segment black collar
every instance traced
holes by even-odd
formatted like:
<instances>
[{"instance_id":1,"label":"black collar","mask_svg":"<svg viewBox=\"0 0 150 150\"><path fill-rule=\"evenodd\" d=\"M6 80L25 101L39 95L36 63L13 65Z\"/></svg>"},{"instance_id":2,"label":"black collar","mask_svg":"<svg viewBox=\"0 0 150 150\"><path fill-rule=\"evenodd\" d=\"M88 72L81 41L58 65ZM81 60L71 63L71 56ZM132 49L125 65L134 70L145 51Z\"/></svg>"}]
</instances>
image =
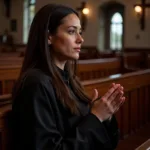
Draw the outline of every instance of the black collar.
<instances>
[{"instance_id":1,"label":"black collar","mask_svg":"<svg viewBox=\"0 0 150 150\"><path fill-rule=\"evenodd\" d=\"M69 81L69 75L68 71L64 69L65 70L63 70L58 67L57 68L64 81L70 82Z\"/></svg>"}]
</instances>

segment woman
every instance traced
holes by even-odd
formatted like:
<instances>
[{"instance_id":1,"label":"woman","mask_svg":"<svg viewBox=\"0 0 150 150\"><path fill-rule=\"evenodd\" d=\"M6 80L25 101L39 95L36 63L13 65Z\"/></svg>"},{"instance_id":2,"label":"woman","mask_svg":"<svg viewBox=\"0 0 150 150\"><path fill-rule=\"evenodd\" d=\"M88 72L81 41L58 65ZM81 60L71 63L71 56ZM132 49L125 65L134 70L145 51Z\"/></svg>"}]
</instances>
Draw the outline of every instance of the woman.
<instances>
[{"instance_id":1,"label":"woman","mask_svg":"<svg viewBox=\"0 0 150 150\"><path fill-rule=\"evenodd\" d=\"M123 96L123 88L121 85L113 83L107 93L99 100L98 96L98 92L95 88L93 99L88 98L84 92L82 87L75 74L75 63L79 56L81 45L83 43L83 39L81 35L81 27L77 12L70 8L62 5L49 4L40 9L33 21L31 27L26 51L24 61L21 72L13 93L13 127L13 146L15 150L25 150L29 149L36 150L94 150L114 149L116 147L118 140L118 130L117 123L113 115L119 108L125 99Z\"/></svg>"}]
</instances>

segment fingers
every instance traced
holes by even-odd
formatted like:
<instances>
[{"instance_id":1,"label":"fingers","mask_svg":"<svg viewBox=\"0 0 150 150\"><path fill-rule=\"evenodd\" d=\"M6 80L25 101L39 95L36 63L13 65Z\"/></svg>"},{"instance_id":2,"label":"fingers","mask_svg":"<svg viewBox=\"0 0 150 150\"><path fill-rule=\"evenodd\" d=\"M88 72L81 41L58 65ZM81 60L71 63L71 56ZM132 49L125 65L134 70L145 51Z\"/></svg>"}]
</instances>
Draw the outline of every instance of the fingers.
<instances>
[{"instance_id":1,"label":"fingers","mask_svg":"<svg viewBox=\"0 0 150 150\"><path fill-rule=\"evenodd\" d=\"M109 88L113 88L111 87L115 86L115 83L112 83Z\"/></svg>"},{"instance_id":2,"label":"fingers","mask_svg":"<svg viewBox=\"0 0 150 150\"><path fill-rule=\"evenodd\" d=\"M116 94L115 100L114 98L111 102L110 100L110 106L111 104L113 108L115 108L119 106L121 102L123 96L123 92L120 92L120 94L119 92L117 96Z\"/></svg>"},{"instance_id":3,"label":"fingers","mask_svg":"<svg viewBox=\"0 0 150 150\"><path fill-rule=\"evenodd\" d=\"M108 92L108 93L105 94L106 97L104 98L106 98L109 94L109 97L106 99L105 100L105 102L106 102L109 109L112 114L116 112L121 106L124 102L125 101L125 97L123 97L124 91L123 92L124 88L119 84L116 84L112 86ZM111 92L111 96L110 94ZM104 100L103 98L102 100Z\"/></svg>"},{"instance_id":4,"label":"fingers","mask_svg":"<svg viewBox=\"0 0 150 150\"><path fill-rule=\"evenodd\" d=\"M114 110L114 113L116 113L123 104L125 101L125 97L121 97L119 102L116 106Z\"/></svg>"},{"instance_id":5,"label":"fingers","mask_svg":"<svg viewBox=\"0 0 150 150\"><path fill-rule=\"evenodd\" d=\"M115 100L115 101L118 100L122 95L123 97L124 92L123 91L123 87L121 86L117 88L114 92L114 94L113 92L111 96L110 94L110 98L109 96L108 101L110 101L110 103Z\"/></svg>"},{"instance_id":6,"label":"fingers","mask_svg":"<svg viewBox=\"0 0 150 150\"><path fill-rule=\"evenodd\" d=\"M92 101L93 101L98 98L98 91L99 90L95 89L94 90Z\"/></svg>"},{"instance_id":7,"label":"fingers","mask_svg":"<svg viewBox=\"0 0 150 150\"><path fill-rule=\"evenodd\" d=\"M93 96L91 104L91 113L92 111L94 115L95 113L98 117L99 118L103 120L107 119L119 109L124 102L125 101L125 97L123 97L124 92L124 88L119 84L112 83L107 93L102 97L100 101L99 102L98 95L98 90L96 89L94 89Z\"/></svg>"},{"instance_id":8,"label":"fingers","mask_svg":"<svg viewBox=\"0 0 150 150\"><path fill-rule=\"evenodd\" d=\"M119 109L125 101L125 97L122 97L120 100L120 102L118 106Z\"/></svg>"},{"instance_id":9,"label":"fingers","mask_svg":"<svg viewBox=\"0 0 150 150\"><path fill-rule=\"evenodd\" d=\"M107 101L112 94L113 94L116 89L120 87L120 84L114 84L113 82L112 86L104 96L103 95L103 100L106 100Z\"/></svg>"}]
</instances>

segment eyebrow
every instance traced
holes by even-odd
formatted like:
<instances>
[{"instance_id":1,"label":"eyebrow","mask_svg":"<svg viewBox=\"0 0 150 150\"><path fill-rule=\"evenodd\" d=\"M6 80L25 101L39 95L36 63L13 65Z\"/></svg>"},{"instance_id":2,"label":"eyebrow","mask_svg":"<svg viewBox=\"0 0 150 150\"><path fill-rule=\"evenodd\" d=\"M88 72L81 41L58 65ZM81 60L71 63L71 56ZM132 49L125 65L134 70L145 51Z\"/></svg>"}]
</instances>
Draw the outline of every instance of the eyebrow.
<instances>
[{"instance_id":1,"label":"eyebrow","mask_svg":"<svg viewBox=\"0 0 150 150\"><path fill-rule=\"evenodd\" d=\"M72 27L76 29L78 29L78 27L76 26L69 26L68 28ZM80 26L79 30L83 30L82 29Z\"/></svg>"}]
</instances>

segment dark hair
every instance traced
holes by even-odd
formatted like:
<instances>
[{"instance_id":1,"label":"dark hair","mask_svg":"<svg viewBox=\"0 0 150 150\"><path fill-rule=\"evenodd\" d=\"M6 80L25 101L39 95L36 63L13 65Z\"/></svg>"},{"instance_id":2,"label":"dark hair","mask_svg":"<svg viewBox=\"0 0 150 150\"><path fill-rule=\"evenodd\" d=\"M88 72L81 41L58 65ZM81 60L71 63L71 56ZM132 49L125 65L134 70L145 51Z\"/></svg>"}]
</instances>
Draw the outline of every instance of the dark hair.
<instances>
[{"instance_id":1,"label":"dark hair","mask_svg":"<svg viewBox=\"0 0 150 150\"><path fill-rule=\"evenodd\" d=\"M62 19L66 16L72 13L76 14L78 16L77 12L71 8L63 5L49 4L40 9L35 16L31 25L25 56L23 64L18 82L21 82L21 79L28 70L32 68L38 68L40 69L47 74L52 77L52 83L56 91L57 96L60 100L66 107L70 108L71 112L76 114L79 112L78 108L77 103L71 96L71 94L68 94L69 91L67 87L62 79L58 70L53 62L50 48L48 44L48 38L49 34L55 34L59 25L62 23ZM65 69L68 71L69 75L69 80L74 92L81 100L89 102L90 99L89 99L83 91L83 89L75 74L76 70L76 61L68 61L65 66ZM17 88L18 90L19 88L19 83ZM41 64L39 63L42 62Z\"/></svg>"}]
</instances>

